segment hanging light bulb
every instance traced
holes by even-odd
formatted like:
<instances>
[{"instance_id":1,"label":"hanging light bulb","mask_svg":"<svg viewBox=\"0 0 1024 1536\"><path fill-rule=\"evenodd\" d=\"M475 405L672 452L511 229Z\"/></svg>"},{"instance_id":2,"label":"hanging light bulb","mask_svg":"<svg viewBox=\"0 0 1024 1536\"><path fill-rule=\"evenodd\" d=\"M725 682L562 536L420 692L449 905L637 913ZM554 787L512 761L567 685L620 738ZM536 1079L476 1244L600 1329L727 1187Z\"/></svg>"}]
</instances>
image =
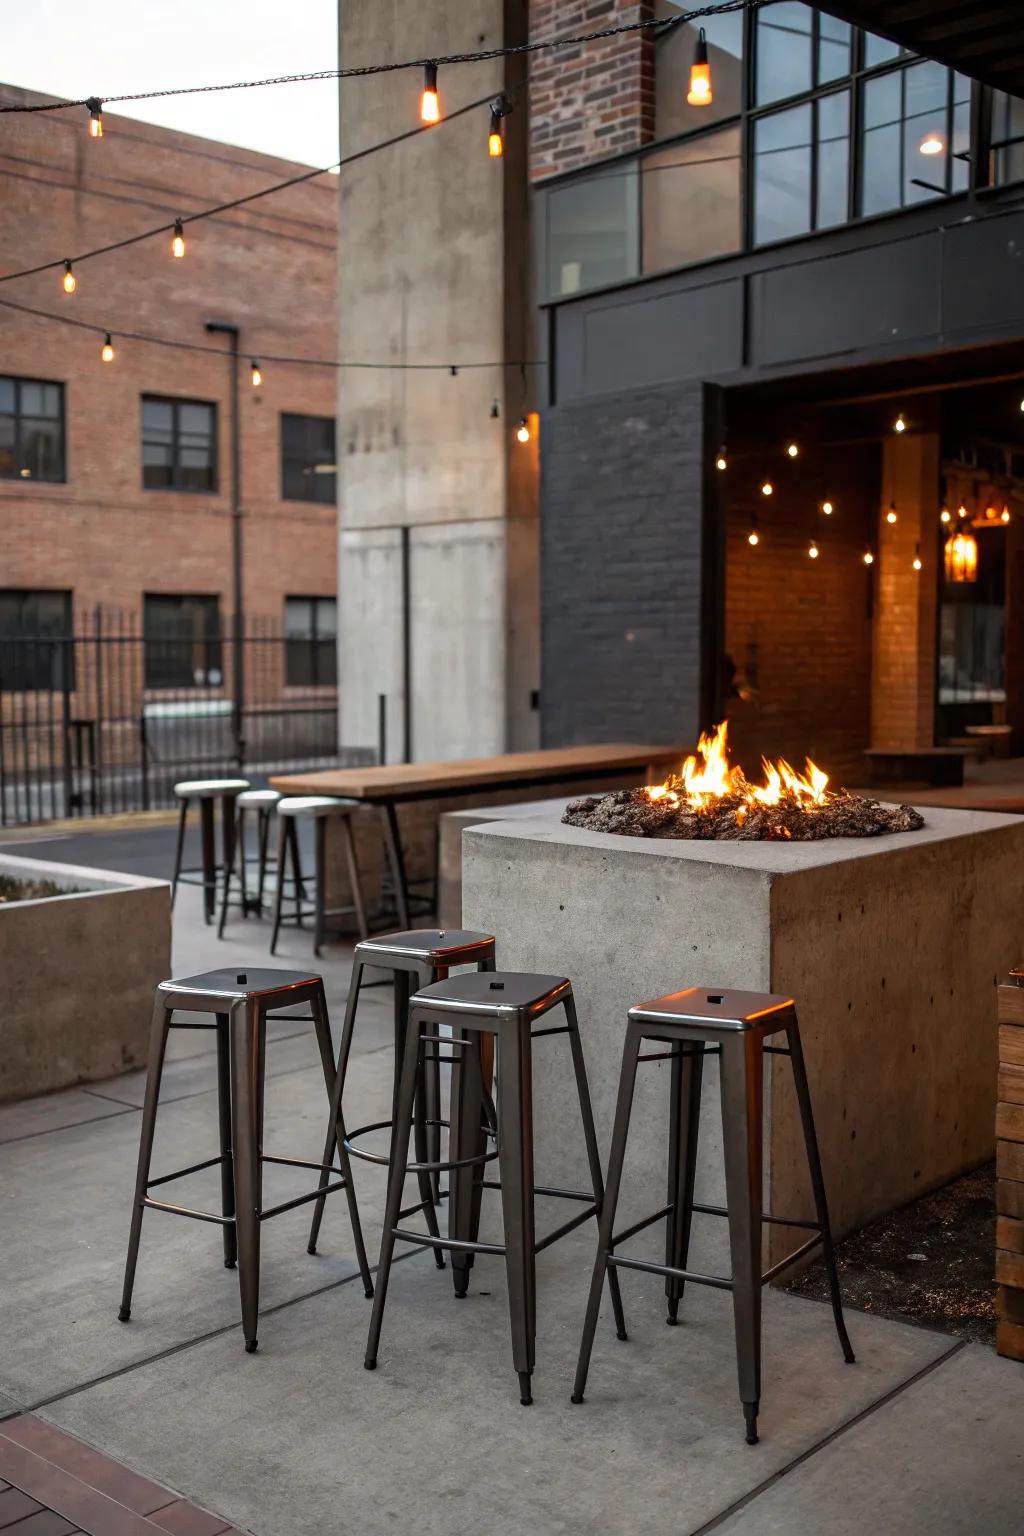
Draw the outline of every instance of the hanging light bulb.
<instances>
[{"instance_id":1,"label":"hanging light bulb","mask_svg":"<svg viewBox=\"0 0 1024 1536\"><path fill-rule=\"evenodd\" d=\"M186 255L186 244L184 236L182 220L179 218L175 220L171 248L173 257L180 259Z\"/></svg>"},{"instance_id":2,"label":"hanging light bulb","mask_svg":"<svg viewBox=\"0 0 1024 1536\"><path fill-rule=\"evenodd\" d=\"M918 542L915 547L915 556L912 563L912 567L915 572L920 572L922 569L922 562L920 554L920 543Z\"/></svg>"},{"instance_id":3,"label":"hanging light bulb","mask_svg":"<svg viewBox=\"0 0 1024 1536\"><path fill-rule=\"evenodd\" d=\"M945 149L945 144L943 139L937 131L929 129L919 146L919 151L923 156L932 157L942 154Z\"/></svg>"},{"instance_id":4,"label":"hanging light bulb","mask_svg":"<svg viewBox=\"0 0 1024 1536\"><path fill-rule=\"evenodd\" d=\"M816 542L812 539L810 542L807 553L810 559L815 560L819 557L819 550Z\"/></svg>"},{"instance_id":5,"label":"hanging light bulb","mask_svg":"<svg viewBox=\"0 0 1024 1536\"><path fill-rule=\"evenodd\" d=\"M720 471L725 471L728 463L725 450L725 448L720 449L715 461L716 469Z\"/></svg>"},{"instance_id":6,"label":"hanging light bulb","mask_svg":"<svg viewBox=\"0 0 1024 1536\"><path fill-rule=\"evenodd\" d=\"M978 549L977 542L972 534L958 531L946 541L944 548L944 568L946 581L955 584L976 582L977 578Z\"/></svg>"},{"instance_id":7,"label":"hanging light bulb","mask_svg":"<svg viewBox=\"0 0 1024 1536\"><path fill-rule=\"evenodd\" d=\"M897 522L897 512L895 502L892 502L886 514L886 520L888 524L892 525Z\"/></svg>"},{"instance_id":8,"label":"hanging light bulb","mask_svg":"<svg viewBox=\"0 0 1024 1536\"><path fill-rule=\"evenodd\" d=\"M968 515L968 511L965 504L962 501L958 508L958 518L962 520L966 519Z\"/></svg>"},{"instance_id":9,"label":"hanging light bulb","mask_svg":"<svg viewBox=\"0 0 1024 1536\"><path fill-rule=\"evenodd\" d=\"M89 97L85 103L90 114L89 131L90 136L94 139L102 138L103 134L102 109L102 101L96 97Z\"/></svg>"},{"instance_id":10,"label":"hanging light bulb","mask_svg":"<svg viewBox=\"0 0 1024 1536\"><path fill-rule=\"evenodd\" d=\"M438 65L433 62L429 62L425 65L424 74L424 83L420 106L420 118L423 123L431 124L439 122L441 115L437 83Z\"/></svg>"},{"instance_id":11,"label":"hanging light bulb","mask_svg":"<svg viewBox=\"0 0 1024 1536\"><path fill-rule=\"evenodd\" d=\"M756 547L760 541L758 526L756 515L751 518L751 527L747 537L748 544L752 547Z\"/></svg>"},{"instance_id":12,"label":"hanging light bulb","mask_svg":"<svg viewBox=\"0 0 1024 1536\"><path fill-rule=\"evenodd\" d=\"M901 434L906 431L907 422L901 412L897 417L893 425L894 432Z\"/></svg>"},{"instance_id":13,"label":"hanging light bulb","mask_svg":"<svg viewBox=\"0 0 1024 1536\"><path fill-rule=\"evenodd\" d=\"M502 112L497 103L492 103L490 111L490 127L488 137L488 153L490 158L501 158L503 154L503 133Z\"/></svg>"},{"instance_id":14,"label":"hanging light bulb","mask_svg":"<svg viewBox=\"0 0 1024 1536\"><path fill-rule=\"evenodd\" d=\"M834 505L831 500L825 499L821 505L821 510L824 515L831 516L834 510Z\"/></svg>"},{"instance_id":15,"label":"hanging light bulb","mask_svg":"<svg viewBox=\"0 0 1024 1536\"><path fill-rule=\"evenodd\" d=\"M689 105L698 107L710 105L713 100L711 74L705 30L702 26L699 31L689 78L689 87L686 100Z\"/></svg>"},{"instance_id":16,"label":"hanging light bulb","mask_svg":"<svg viewBox=\"0 0 1024 1536\"><path fill-rule=\"evenodd\" d=\"M1008 524L1011 520L1011 514L1008 505L1004 504L1001 514L1001 522L1004 524Z\"/></svg>"},{"instance_id":17,"label":"hanging light bulb","mask_svg":"<svg viewBox=\"0 0 1024 1536\"><path fill-rule=\"evenodd\" d=\"M490 409L490 415L491 419L498 419L500 414L498 397L495 397L492 402L492 405Z\"/></svg>"},{"instance_id":18,"label":"hanging light bulb","mask_svg":"<svg viewBox=\"0 0 1024 1536\"><path fill-rule=\"evenodd\" d=\"M940 522L945 525L948 525L951 521L951 515L947 507L944 506L940 513Z\"/></svg>"},{"instance_id":19,"label":"hanging light bulb","mask_svg":"<svg viewBox=\"0 0 1024 1536\"><path fill-rule=\"evenodd\" d=\"M520 419L516 432L516 437L520 443L525 444L530 441L530 430L528 420L525 416Z\"/></svg>"},{"instance_id":20,"label":"hanging light bulb","mask_svg":"<svg viewBox=\"0 0 1024 1536\"><path fill-rule=\"evenodd\" d=\"M64 260L63 290L67 294L72 294L76 291L77 283L70 260Z\"/></svg>"},{"instance_id":21,"label":"hanging light bulb","mask_svg":"<svg viewBox=\"0 0 1024 1536\"><path fill-rule=\"evenodd\" d=\"M791 441L787 445L785 450L788 457L795 459L799 454L799 446L795 441Z\"/></svg>"},{"instance_id":22,"label":"hanging light bulb","mask_svg":"<svg viewBox=\"0 0 1024 1536\"><path fill-rule=\"evenodd\" d=\"M874 555L870 547L865 550L862 558L865 565L870 567L874 562Z\"/></svg>"},{"instance_id":23,"label":"hanging light bulb","mask_svg":"<svg viewBox=\"0 0 1024 1536\"><path fill-rule=\"evenodd\" d=\"M761 492L764 496L769 497L774 493L774 487L770 479L763 482L761 488Z\"/></svg>"},{"instance_id":24,"label":"hanging light bulb","mask_svg":"<svg viewBox=\"0 0 1024 1536\"><path fill-rule=\"evenodd\" d=\"M101 350L101 360L106 363L113 362L115 355L114 346L113 348L111 333L107 333Z\"/></svg>"},{"instance_id":25,"label":"hanging light bulb","mask_svg":"<svg viewBox=\"0 0 1024 1536\"><path fill-rule=\"evenodd\" d=\"M263 381L263 377L258 360L254 358L251 362L251 382L253 387L259 387Z\"/></svg>"}]
</instances>

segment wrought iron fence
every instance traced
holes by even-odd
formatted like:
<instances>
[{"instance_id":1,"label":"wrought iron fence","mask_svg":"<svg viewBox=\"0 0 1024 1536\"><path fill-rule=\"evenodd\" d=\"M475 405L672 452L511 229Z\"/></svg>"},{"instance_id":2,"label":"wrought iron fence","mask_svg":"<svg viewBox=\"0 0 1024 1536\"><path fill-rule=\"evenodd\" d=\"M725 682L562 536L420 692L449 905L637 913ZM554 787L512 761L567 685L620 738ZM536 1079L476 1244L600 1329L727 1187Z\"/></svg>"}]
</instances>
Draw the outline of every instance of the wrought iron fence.
<instances>
[{"instance_id":1,"label":"wrought iron fence","mask_svg":"<svg viewBox=\"0 0 1024 1536\"><path fill-rule=\"evenodd\" d=\"M72 633L0 634L0 825L21 824L66 817L166 808L173 804L173 784L183 778L241 774L257 783L276 772L377 761L376 748L338 746L338 692L319 637L285 632L270 620L249 619L238 637L230 627L192 634L145 633L138 617L99 611Z\"/></svg>"}]
</instances>

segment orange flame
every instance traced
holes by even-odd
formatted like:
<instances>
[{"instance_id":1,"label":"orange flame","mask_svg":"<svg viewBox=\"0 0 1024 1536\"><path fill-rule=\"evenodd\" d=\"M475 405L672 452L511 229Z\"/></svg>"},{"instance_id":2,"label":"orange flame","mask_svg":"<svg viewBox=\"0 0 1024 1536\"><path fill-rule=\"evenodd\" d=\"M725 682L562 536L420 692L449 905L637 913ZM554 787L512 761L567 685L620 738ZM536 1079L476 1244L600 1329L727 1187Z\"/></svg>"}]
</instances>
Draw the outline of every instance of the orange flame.
<instances>
[{"instance_id":1,"label":"orange flame","mask_svg":"<svg viewBox=\"0 0 1024 1536\"><path fill-rule=\"evenodd\" d=\"M671 775L663 784L645 788L650 801L667 800L670 805L686 804L693 811L709 810L717 799L734 798L740 802L736 814L741 825L749 807L774 806L784 802L794 803L804 810L813 811L827 803L829 776L808 758L802 775L783 759L773 763L763 757L764 782L759 785L750 784L739 766L730 766L727 751L728 721L723 721L712 733L700 735L697 755L686 757L679 775Z\"/></svg>"}]
</instances>

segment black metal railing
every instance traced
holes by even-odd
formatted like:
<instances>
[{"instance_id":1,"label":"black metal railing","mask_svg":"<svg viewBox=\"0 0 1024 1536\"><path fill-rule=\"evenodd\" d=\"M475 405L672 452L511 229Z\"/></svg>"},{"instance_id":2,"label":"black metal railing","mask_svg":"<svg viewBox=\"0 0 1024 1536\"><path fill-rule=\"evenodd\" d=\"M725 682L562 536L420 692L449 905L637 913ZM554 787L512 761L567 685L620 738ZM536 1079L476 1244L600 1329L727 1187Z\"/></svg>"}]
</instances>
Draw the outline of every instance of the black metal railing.
<instances>
[{"instance_id":1,"label":"black metal railing","mask_svg":"<svg viewBox=\"0 0 1024 1536\"><path fill-rule=\"evenodd\" d=\"M0 634L0 824L13 825L65 818L171 807L174 783L184 778L241 774L258 784L275 772L376 762L376 748L338 745L338 692L335 682L302 680L325 675L322 656L311 671L303 638L267 620L248 619L238 647L230 622L216 633L146 635L138 617L99 611L75 633ZM242 689L235 688L236 658L240 658ZM309 636L308 646L322 646L322 636Z\"/></svg>"}]
</instances>

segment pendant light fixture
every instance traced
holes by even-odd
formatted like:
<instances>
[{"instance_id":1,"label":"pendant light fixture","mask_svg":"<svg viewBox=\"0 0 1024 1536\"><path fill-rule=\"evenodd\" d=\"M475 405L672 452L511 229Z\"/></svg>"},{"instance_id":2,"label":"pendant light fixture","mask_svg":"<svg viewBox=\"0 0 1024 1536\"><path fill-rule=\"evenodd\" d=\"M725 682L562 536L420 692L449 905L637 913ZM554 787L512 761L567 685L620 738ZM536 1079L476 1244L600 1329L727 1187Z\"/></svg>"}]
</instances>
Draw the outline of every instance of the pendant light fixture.
<instances>
[{"instance_id":1,"label":"pendant light fixture","mask_svg":"<svg viewBox=\"0 0 1024 1536\"><path fill-rule=\"evenodd\" d=\"M692 106L701 107L710 105L713 100L711 74L705 30L702 26L699 31L695 49L694 58L690 71L687 103Z\"/></svg>"}]
</instances>

